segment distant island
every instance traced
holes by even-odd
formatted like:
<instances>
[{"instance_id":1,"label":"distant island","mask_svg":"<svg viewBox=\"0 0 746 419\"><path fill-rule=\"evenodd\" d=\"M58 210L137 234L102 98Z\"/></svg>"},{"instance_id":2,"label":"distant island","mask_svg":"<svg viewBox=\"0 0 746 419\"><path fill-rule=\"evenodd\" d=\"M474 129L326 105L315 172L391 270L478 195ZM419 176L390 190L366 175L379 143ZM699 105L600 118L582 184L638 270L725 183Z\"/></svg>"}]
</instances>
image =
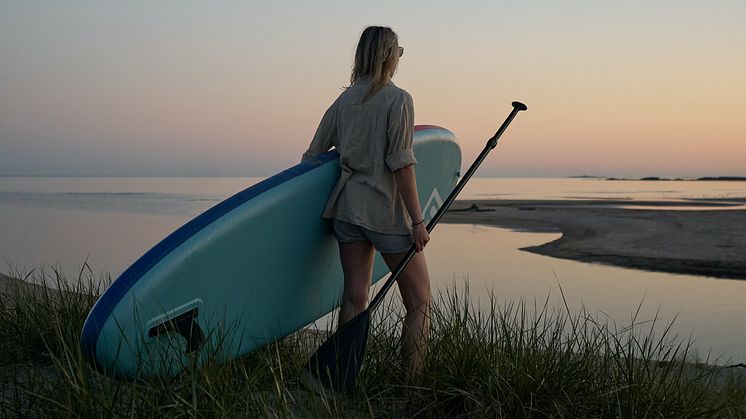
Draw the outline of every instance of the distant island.
<instances>
[{"instance_id":1,"label":"distant island","mask_svg":"<svg viewBox=\"0 0 746 419\"><path fill-rule=\"evenodd\" d=\"M606 178L606 180L615 181L746 181L746 177L730 176L702 177L690 179L678 178L665 178L653 176L648 177L638 178L618 178L612 177Z\"/></svg>"},{"instance_id":2,"label":"distant island","mask_svg":"<svg viewBox=\"0 0 746 419\"><path fill-rule=\"evenodd\" d=\"M702 177L697 179L697 180L702 181L746 181L746 177L727 176L724 176L720 177Z\"/></svg>"}]
</instances>

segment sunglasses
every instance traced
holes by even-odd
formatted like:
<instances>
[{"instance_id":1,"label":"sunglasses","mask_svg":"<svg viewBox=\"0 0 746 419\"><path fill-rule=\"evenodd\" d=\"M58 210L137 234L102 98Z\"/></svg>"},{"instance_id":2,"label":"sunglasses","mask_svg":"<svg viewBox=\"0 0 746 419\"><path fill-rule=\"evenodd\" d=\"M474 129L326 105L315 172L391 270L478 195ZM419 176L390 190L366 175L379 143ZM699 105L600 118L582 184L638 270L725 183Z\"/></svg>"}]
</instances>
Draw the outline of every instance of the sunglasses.
<instances>
[{"instance_id":1,"label":"sunglasses","mask_svg":"<svg viewBox=\"0 0 746 419\"><path fill-rule=\"evenodd\" d=\"M401 57L402 57L404 52L404 48L402 47L398 47L398 56Z\"/></svg>"}]
</instances>

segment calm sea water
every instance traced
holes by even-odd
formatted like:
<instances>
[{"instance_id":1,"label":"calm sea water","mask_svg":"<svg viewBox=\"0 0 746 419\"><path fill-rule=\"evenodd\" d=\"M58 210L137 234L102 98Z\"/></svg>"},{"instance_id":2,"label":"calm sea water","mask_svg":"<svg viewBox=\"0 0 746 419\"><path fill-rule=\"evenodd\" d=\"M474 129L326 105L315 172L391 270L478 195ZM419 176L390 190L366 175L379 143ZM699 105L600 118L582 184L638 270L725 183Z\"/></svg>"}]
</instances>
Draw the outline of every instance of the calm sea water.
<instances>
[{"instance_id":1,"label":"calm sea water","mask_svg":"<svg viewBox=\"0 0 746 419\"><path fill-rule=\"evenodd\" d=\"M642 301L638 320L650 320L657 314L663 325L676 317L673 332L684 337L692 336L702 353L725 354L734 362L746 362L746 334L742 333L746 310L746 281L728 280L641 271L558 259L522 252L519 248L555 240L560 234L527 233L474 225L441 225L433 233L427 252L434 288L462 287L468 279L472 299L483 302L492 291L501 303L519 299L544 301L548 297L552 306L561 307L560 285L573 311L583 306L591 312L626 326ZM114 277L161 239L196 215L229 196L261 180L257 178L28 178L0 177L0 259L5 263L0 272L21 271L54 267L73 279L85 260L98 273L108 273ZM707 198L720 199L746 197L746 182L607 181L592 179L500 179L474 178L462 193L463 198L544 199L613 198L634 200Z\"/></svg>"}]
</instances>

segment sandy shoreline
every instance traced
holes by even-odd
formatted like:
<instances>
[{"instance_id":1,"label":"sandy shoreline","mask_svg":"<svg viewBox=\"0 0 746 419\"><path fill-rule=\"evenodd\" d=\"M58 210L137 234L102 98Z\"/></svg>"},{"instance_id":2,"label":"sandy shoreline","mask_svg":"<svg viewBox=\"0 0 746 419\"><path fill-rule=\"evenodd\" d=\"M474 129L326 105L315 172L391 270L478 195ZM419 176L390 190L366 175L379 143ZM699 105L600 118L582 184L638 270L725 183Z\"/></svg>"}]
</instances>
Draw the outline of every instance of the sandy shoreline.
<instances>
[{"instance_id":1,"label":"sandy shoreline","mask_svg":"<svg viewBox=\"0 0 746 419\"><path fill-rule=\"evenodd\" d=\"M645 270L708 276L720 278L746 279L746 198L664 201L598 200L587 199L567 200L457 200L441 221L448 223L483 224L522 231L562 233L562 237L551 242L521 249L543 255L586 262L592 262ZM5 293L12 279L0 273L0 293ZM654 206L659 209L640 209L640 207Z\"/></svg>"},{"instance_id":2,"label":"sandy shoreline","mask_svg":"<svg viewBox=\"0 0 746 419\"><path fill-rule=\"evenodd\" d=\"M457 200L443 218L443 223L482 224L524 231L543 232L562 232L562 237L549 243L522 249L538 254L587 262L593 262L646 270L709 276L721 278L746 279L746 209L742 209L746 198L727 200L648 201L607 200ZM630 205L666 207L666 209L631 209L622 207ZM677 210L693 206L703 208L698 210Z\"/></svg>"},{"instance_id":3,"label":"sandy shoreline","mask_svg":"<svg viewBox=\"0 0 746 419\"><path fill-rule=\"evenodd\" d=\"M10 294L12 290L22 288L28 290L32 290L37 292L41 292L44 290L41 286L25 281L0 273L0 295Z\"/></svg>"}]
</instances>

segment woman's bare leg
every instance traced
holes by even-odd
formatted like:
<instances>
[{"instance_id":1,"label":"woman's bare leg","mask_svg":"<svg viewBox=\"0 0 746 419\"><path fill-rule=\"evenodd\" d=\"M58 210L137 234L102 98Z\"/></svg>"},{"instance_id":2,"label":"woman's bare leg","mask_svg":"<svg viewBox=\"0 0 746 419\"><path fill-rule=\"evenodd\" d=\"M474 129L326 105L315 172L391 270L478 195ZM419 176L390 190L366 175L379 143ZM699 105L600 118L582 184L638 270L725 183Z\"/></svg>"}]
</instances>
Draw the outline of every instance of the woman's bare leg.
<instances>
[{"instance_id":1,"label":"woman's bare leg","mask_svg":"<svg viewBox=\"0 0 746 419\"><path fill-rule=\"evenodd\" d=\"M407 382L421 374L424 368L424 359L427 349L427 340L430 329L430 280L425 257L423 252L418 252L412 259L397 280L399 288L406 311L406 315L402 332L401 354ZM397 254L381 254L392 272L407 253L399 253Z\"/></svg>"},{"instance_id":2,"label":"woman's bare leg","mask_svg":"<svg viewBox=\"0 0 746 419\"><path fill-rule=\"evenodd\" d=\"M357 241L349 243L339 243L339 248L341 263L344 275L344 287L339 318L339 327L352 319L358 314L366 309L368 300L368 294L371 282L371 278L375 251L373 245L368 241Z\"/></svg>"}]
</instances>

